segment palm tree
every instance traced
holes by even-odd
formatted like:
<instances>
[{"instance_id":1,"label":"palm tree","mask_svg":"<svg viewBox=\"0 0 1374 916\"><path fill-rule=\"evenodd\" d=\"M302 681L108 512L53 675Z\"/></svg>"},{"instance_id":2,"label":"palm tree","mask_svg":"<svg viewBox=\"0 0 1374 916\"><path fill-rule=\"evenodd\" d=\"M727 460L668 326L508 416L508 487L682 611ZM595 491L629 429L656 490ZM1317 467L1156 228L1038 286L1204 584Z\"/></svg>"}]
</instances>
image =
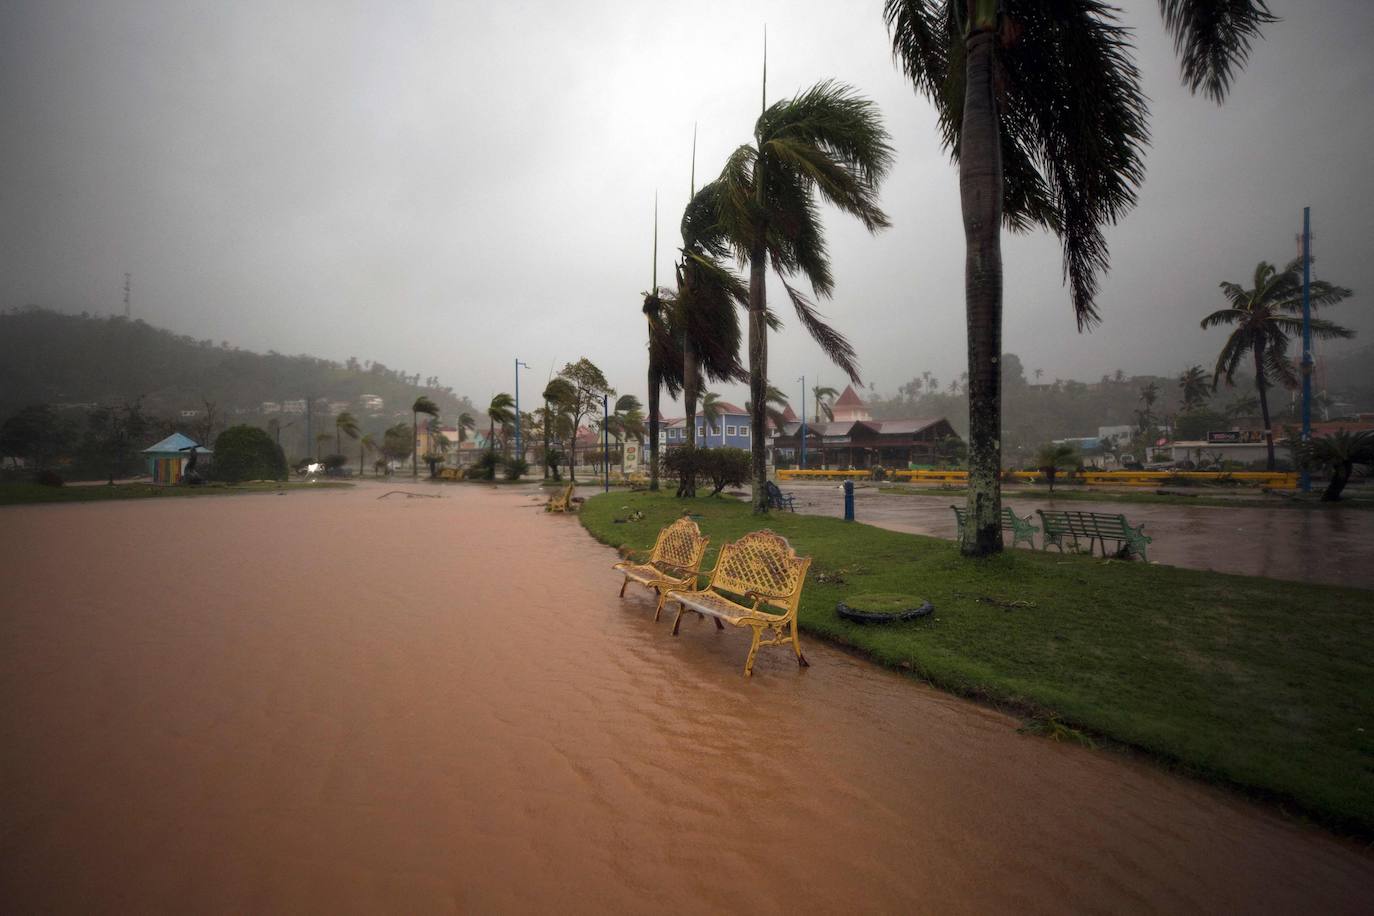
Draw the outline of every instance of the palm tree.
<instances>
[{"instance_id":1,"label":"palm tree","mask_svg":"<svg viewBox=\"0 0 1374 916\"><path fill-rule=\"evenodd\" d=\"M577 393L573 385L562 377L550 379L541 395L545 405L543 409L544 459L544 477L547 479L550 464L549 457L552 452L552 440L556 433L561 436L560 427L565 426L564 419L570 417L572 406L576 400ZM558 467L554 464L555 479L558 479ZM572 447L575 448L575 430L573 430Z\"/></svg>"},{"instance_id":2,"label":"palm tree","mask_svg":"<svg viewBox=\"0 0 1374 916\"><path fill-rule=\"evenodd\" d=\"M1051 495L1054 490L1054 484L1058 471L1063 468L1073 468L1082 466L1082 459L1072 445L1064 444L1058 444L1050 443L1040 448L1035 459L1036 466L1045 474Z\"/></svg>"},{"instance_id":3,"label":"palm tree","mask_svg":"<svg viewBox=\"0 0 1374 916\"><path fill-rule=\"evenodd\" d=\"M670 398L676 398L682 389L682 359L683 347L680 330L675 323L675 295L668 289L656 286L656 271L655 284L650 292L644 295L643 310L648 326L648 436L649 440L650 490L657 491L659 487L659 428L661 420L660 399L662 390L666 389Z\"/></svg>"},{"instance_id":4,"label":"palm tree","mask_svg":"<svg viewBox=\"0 0 1374 916\"><path fill-rule=\"evenodd\" d=\"M1269 262L1259 261L1253 277L1254 288L1248 290L1233 281L1219 284L1231 306L1208 314L1200 323L1203 329L1224 325L1236 326L1221 349L1213 373L1212 387L1214 392L1222 379L1233 386L1235 372L1246 355L1252 357L1255 382L1266 440L1268 470L1275 469L1275 456L1267 393L1276 383L1291 388L1297 387L1298 377L1287 354L1291 334L1302 334L1302 259L1294 259L1282 272ZM1312 309L1335 304L1351 295L1351 290L1321 280L1310 283L1310 302ZM1309 323L1311 334L1318 339L1351 338L1353 331L1326 320L1313 317Z\"/></svg>"},{"instance_id":5,"label":"palm tree","mask_svg":"<svg viewBox=\"0 0 1374 916\"><path fill-rule=\"evenodd\" d=\"M1312 469L1327 469L1330 473L1330 479L1320 501L1339 501L1341 493L1351 477L1356 465L1374 466L1374 431L1347 432L1343 427L1333 434L1315 438L1305 442L1295 437L1289 439L1288 444L1300 466Z\"/></svg>"},{"instance_id":6,"label":"palm tree","mask_svg":"<svg viewBox=\"0 0 1374 916\"><path fill-rule=\"evenodd\" d=\"M1143 174L1142 149L1147 139L1147 105L1131 55L1130 34L1116 22L1116 11L1100 0L1066 0L1051 7L1039 0L885 0L884 11L896 57L918 91L934 104L944 145L957 159L966 250L965 288L969 359L969 479L964 554L981 556L1002 550L1000 530L1002 263L1000 235L1003 224L1018 232L1041 226L1058 234L1063 252L1063 268L1080 331L1097 322L1097 276L1109 266L1104 227L1115 223L1134 203ZM1174 38L1186 85L1221 101L1262 25L1274 21L1263 0L1159 0L1167 29Z\"/></svg>"},{"instance_id":7,"label":"palm tree","mask_svg":"<svg viewBox=\"0 0 1374 916\"><path fill-rule=\"evenodd\" d=\"M641 403L636 396L627 394L619 397L615 403L613 411L607 421L607 431L616 438L617 446L623 451L624 442L627 437L642 437L645 430Z\"/></svg>"},{"instance_id":8,"label":"palm tree","mask_svg":"<svg viewBox=\"0 0 1374 916\"><path fill-rule=\"evenodd\" d=\"M456 429L459 445L467 439L468 434L475 429L475 421L472 415L465 411L460 413L454 421L454 425Z\"/></svg>"},{"instance_id":9,"label":"palm tree","mask_svg":"<svg viewBox=\"0 0 1374 916\"><path fill-rule=\"evenodd\" d=\"M823 413L828 421L833 421L834 417L832 401L840 394L834 387L815 385L812 390L812 394L816 407L813 415L818 419Z\"/></svg>"},{"instance_id":10,"label":"palm tree","mask_svg":"<svg viewBox=\"0 0 1374 916\"><path fill-rule=\"evenodd\" d=\"M717 426L723 411L723 402L717 394L707 391L702 393L701 415L704 421L706 432L710 432L711 428Z\"/></svg>"},{"instance_id":11,"label":"palm tree","mask_svg":"<svg viewBox=\"0 0 1374 916\"><path fill-rule=\"evenodd\" d=\"M678 289L673 300L673 325L680 331L682 346L682 386L688 443L694 445L698 398L704 381L745 381L749 375L739 360L741 333L737 308L748 307L748 291L742 280L724 266L723 260L730 252L728 240L719 217L723 187L720 181L714 181L695 192L684 212L680 228L683 241L682 259L676 266Z\"/></svg>"},{"instance_id":12,"label":"palm tree","mask_svg":"<svg viewBox=\"0 0 1374 916\"><path fill-rule=\"evenodd\" d=\"M424 395L417 397L412 406L412 478L418 478L418 415L423 413L431 417L438 417L439 409L435 403Z\"/></svg>"},{"instance_id":13,"label":"palm tree","mask_svg":"<svg viewBox=\"0 0 1374 916\"><path fill-rule=\"evenodd\" d=\"M316 461L320 460L322 457L322 444L328 441L328 433L323 431L316 434L315 438L317 447L316 454Z\"/></svg>"},{"instance_id":14,"label":"palm tree","mask_svg":"<svg viewBox=\"0 0 1374 916\"><path fill-rule=\"evenodd\" d=\"M426 425L429 435L430 449L425 457L430 466L431 477L436 475L436 465L444 462L449 451L454 445L442 431L438 418L431 418Z\"/></svg>"},{"instance_id":15,"label":"palm tree","mask_svg":"<svg viewBox=\"0 0 1374 916\"><path fill-rule=\"evenodd\" d=\"M495 431L498 424L504 429L513 422L515 402L511 394L502 392L494 395L487 410L490 421L488 439L488 447L494 449Z\"/></svg>"},{"instance_id":16,"label":"palm tree","mask_svg":"<svg viewBox=\"0 0 1374 916\"><path fill-rule=\"evenodd\" d=\"M368 452L375 452L377 449L377 443L373 434L363 435L360 441L360 464L359 477L364 476L366 456Z\"/></svg>"},{"instance_id":17,"label":"palm tree","mask_svg":"<svg viewBox=\"0 0 1374 916\"><path fill-rule=\"evenodd\" d=\"M359 426L355 417L349 411L344 411L336 416L336 454L342 454L341 437L346 434L350 439L357 439L360 434Z\"/></svg>"},{"instance_id":18,"label":"palm tree","mask_svg":"<svg viewBox=\"0 0 1374 916\"><path fill-rule=\"evenodd\" d=\"M1189 411L1199 408L1206 400L1209 394L1206 376L1206 372L1201 365L1194 365L1183 371L1179 377L1179 384L1182 394L1184 410Z\"/></svg>"},{"instance_id":19,"label":"palm tree","mask_svg":"<svg viewBox=\"0 0 1374 916\"><path fill-rule=\"evenodd\" d=\"M878 186L892 164L892 148L875 105L845 85L825 80L789 99L767 106L755 123L754 143L742 145L731 155L722 172L720 219L739 260L749 262L749 366L753 463L752 500L755 513L767 513L764 405L768 380L766 274L771 261L801 322L827 355L854 383L860 383L855 353L846 339L822 319L813 302L786 280L802 273L818 298L830 298L834 288L816 194L843 212L856 217L872 233L890 225L877 200Z\"/></svg>"}]
</instances>

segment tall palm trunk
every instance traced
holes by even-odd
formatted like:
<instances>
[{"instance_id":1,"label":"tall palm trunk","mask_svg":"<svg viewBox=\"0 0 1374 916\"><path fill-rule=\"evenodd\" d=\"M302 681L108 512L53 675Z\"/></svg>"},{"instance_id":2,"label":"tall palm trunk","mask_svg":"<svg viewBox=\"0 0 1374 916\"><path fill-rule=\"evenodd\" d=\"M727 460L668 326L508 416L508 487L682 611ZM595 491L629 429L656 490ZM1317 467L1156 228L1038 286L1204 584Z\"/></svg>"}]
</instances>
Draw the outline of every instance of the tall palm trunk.
<instances>
[{"instance_id":1,"label":"tall palm trunk","mask_svg":"<svg viewBox=\"0 0 1374 916\"><path fill-rule=\"evenodd\" d=\"M1262 339L1254 346L1254 354L1256 381L1267 450L1266 470L1271 471L1275 470L1275 451L1271 426L1263 361L1265 345Z\"/></svg>"},{"instance_id":2,"label":"tall palm trunk","mask_svg":"<svg viewBox=\"0 0 1374 916\"><path fill-rule=\"evenodd\" d=\"M971 32L966 41L967 76L959 159L960 196L966 241L966 314L968 326L969 470L963 552L973 557L1001 552L1000 511L1000 362L1002 327L1002 260L1000 246L1003 181L997 113L994 89L995 4L984 0L969 0Z\"/></svg>"},{"instance_id":3,"label":"tall palm trunk","mask_svg":"<svg viewBox=\"0 0 1374 916\"><path fill-rule=\"evenodd\" d=\"M699 378L699 367L696 350L690 339L690 335L685 335L683 376L684 380L683 389L687 442L690 447L696 447L696 428L695 423L697 408L697 399L700 385ZM678 497L695 497L695 475L690 473L680 474Z\"/></svg>"},{"instance_id":4,"label":"tall palm trunk","mask_svg":"<svg viewBox=\"0 0 1374 916\"><path fill-rule=\"evenodd\" d=\"M651 351L650 360L648 396L648 412L650 480L649 486L650 492L656 492L659 488L659 460L660 392L661 388L658 367Z\"/></svg>"},{"instance_id":5,"label":"tall palm trunk","mask_svg":"<svg viewBox=\"0 0 1374 916\"><path fill-rule=\"evenodd\" d=\"M418 412L413 412L412 449L412 475L413 479L418 479Z\"/></svg>"},{"instance_id":6,"label":"tall palm trunk","mask_svg":"<svg viewBox=\"0 0 1374 916\"><path fill-rule=\"evenodd\" d=\"M550 416L549 412L551 408L547 399L544 403L543 432L543 439L544 445L542 465L543 463L543 479L547 480L549 476L550 465L549 456L551 445Z\"/></svg>"},{"instance_id":7,"label":"tall palm trunk","mask_svg":"<svg viewBox=\"0 0 1374 916\"><path fill-rule=\"evenodd\" d=\"M764 234L760 230L760 239L751 249L750 262L748 349L750 384L752 478L752 501L754 514L767 513L769 508L767 493L766 432L767 381L766 262L767 254L763 240ZM762 187L756 170L755 182Z\"/></svg>"}]
</instances>

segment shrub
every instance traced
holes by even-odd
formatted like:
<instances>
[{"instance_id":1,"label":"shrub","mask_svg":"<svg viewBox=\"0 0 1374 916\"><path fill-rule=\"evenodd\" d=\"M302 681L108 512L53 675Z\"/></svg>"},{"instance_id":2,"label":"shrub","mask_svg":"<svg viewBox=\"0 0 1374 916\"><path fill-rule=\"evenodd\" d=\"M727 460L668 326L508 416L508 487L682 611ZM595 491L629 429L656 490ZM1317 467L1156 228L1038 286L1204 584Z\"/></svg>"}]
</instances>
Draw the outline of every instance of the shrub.
<instances>
[{"instance_id":1,"label":"shrub","mask_svg":"<svg viewBox=\"0 0 1374 916\"><path fill-rule=\"evenodd\" d=\"M343 476L343 472L348 460L344 455L338 454L325 455L322 460L326 473L331 476Z\"/></svg>"},{"instance_id":2,"label":"shrub","mask_svg":"<svg viewBox=\"0 0 1374 916\"><path fill-rule=\"evenodd\" d=\"M494 449L488 448L480 455L469 476L475 479L491 480L495 479L497 469L502 463L501 458Z\"/></svg>"},{"instance_id":3,"label":"shrub","mask_svg":"<svg viewBox=\"0 0 1374 916\"><path fill-rule=\"evenodd\" d=\"M216 440L213 449L212 475L215 479L233 483L258 479L285 480L288 474L286 459L281 449L265 431L252 426L240 425L225 430Z\"/></svg>"},{"instance_id":4,"label":"shrub","mask_svg":"<svg viewBox=\"0 0 1374 916\"><path fill-rule=\"evenodd\" d=\"M721 447L723 448L699 449L700 473L710 478L713 486L712 496L718 495L728 486L742 487L744 482L749 479L752 459L751 453L742 449Z\"/></svg>"},{"instance_id":5,"label":"shrub","mask_svg":"<svg viewBox=\"0 0 1374 916\"><path fill-rule=\"evenodd\" d=\"M525 459L519 458L512 458L505 461L503 473L506 480L513 481L520 479L528 470L530 464Z\"/></svg>"},{"instance_id":6,"label":"shrub","mask_svg":"<svg viewBox=\"0 0 1374 916\"><path fill-rule=\"evenodd\" d=\"M886 479L887 475L886 469L881 465L876 465L870 469L870 476L873 481L882 481Z\"/></svg>"},{"instance_id":7,"label":"shrub","mask_svg":"<svg viewBox=\"0 0 1374 916\"><path fill-rule=\"evenodd\" d=\"M64 485L64 479L58 472L49 469L37 472L34 477L34 482L40 485L52 487L60 487Z\"/></svg>"}]
</instances>

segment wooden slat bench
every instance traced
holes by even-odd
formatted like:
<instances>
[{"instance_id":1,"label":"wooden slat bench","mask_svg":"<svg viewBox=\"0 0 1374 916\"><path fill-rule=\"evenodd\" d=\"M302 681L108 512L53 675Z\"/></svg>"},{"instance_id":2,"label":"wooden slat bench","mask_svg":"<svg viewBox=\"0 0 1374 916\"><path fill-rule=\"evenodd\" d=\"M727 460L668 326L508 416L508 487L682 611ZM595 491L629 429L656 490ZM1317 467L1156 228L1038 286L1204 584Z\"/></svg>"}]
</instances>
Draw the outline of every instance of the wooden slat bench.
<instances>
[{"instance_id":1,"label":"wooden slat bench","mask_svg":"<svg viewBox=\"0 0 1374 916\"><path fill-rule=\"evenodd\" d=\"M545 507L545 511L552 512L564 512L575 511L575 505L572 499L572 495L574 491L574 484L570 483L559 492L551 496Z\"/></svg>"},{"instance_id":2,"label":"wooden slat bench","mask_svg":"<svg viewBox=\"0 0 1374 916\"><path fill-rule=\"evenodd\" d=\"M1041 530L1031 522L1032 516L1019 517L1010 508L1004 506L1002 510L1001 529L1004 532L1012 531L1014 548L1023 539L1030 548L1034 549L1034 534ZM961 546L964 538L964 525L966 509L955 505L950 505L956 516L956 540Z\"/></svg>"},{"instance_id":3,"label":"wooden slat bench","mask_svg":"<svg viewBox=\"0 0 1374 916\"><path fill-rule=\"evenodd\" d=\"M622 598L631 580L641 584L658 595L655 620L659 620L668 588L695 587L699 569L709 542L708 538L702 536L696 523L684 517L661 530L646 563L638 564L628 560L615 564L614 568L621 571L625 577L619 593Z\"/></svg>"},{"instance_id":4,"label":"wooden slat bench","mask_svg":"<svg viewBox=\"0 0 1374 916\"><path fill-rule=\"evenodd\" d=\"M1088 541L1091 555L1094 543L1100 543L1103 557L1107 556L1106 541L1112 541L1118 544L1117 554L1135 554L1148 562L1147 549L1153 538L1143 533L1144 525L1134 526L1129 525L1124 515L1062 510L1037 510L1043 525L1043 550L1053 545L1063 551L1065 537L1069 538L1076 546L1081 538Z\"/></svg>"},{"instance_id":5,"label":"wooden slat bench","mask_svg":"<svg viewBox=\"0 0 1374 916\"><path fill-rule=\"evenodd\" d=\"M665 596L665 603L675 601L679 604L672 635L678 635L682 615L687 609L713 618L719 628L722 621L737 627L750 627L753 631L752 643L744 668L744 676L750 676L759 647L792 644L800 666L809 666L800 648L796 619L802 587L811 559L798 556L785 538L766 530L751 533L722 547L708 584L702 589L670 589ZM768 639L762 638L765 630L772 632Z\"/></svg>"}]
</instances>

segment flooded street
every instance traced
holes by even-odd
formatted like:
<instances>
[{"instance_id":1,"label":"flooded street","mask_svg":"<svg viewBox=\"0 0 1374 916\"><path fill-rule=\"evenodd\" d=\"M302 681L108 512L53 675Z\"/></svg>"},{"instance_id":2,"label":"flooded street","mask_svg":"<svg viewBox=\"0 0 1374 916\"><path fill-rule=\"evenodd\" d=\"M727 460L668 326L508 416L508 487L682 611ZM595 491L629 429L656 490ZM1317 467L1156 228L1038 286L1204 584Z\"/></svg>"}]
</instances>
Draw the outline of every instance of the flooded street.
<instances>
[{"instance_id":1,"label":"flooded street","mask_svg":"<svg viewBox=\"0 0 1374 916\"><path fill-rule=\"evenodd\" d=\"M1336 507L1309 509L1197 506L1115 502L1105 493L1100 501L1054 500L1039 492L1033 494L1009 490L1003 493L1004 504L1021 516L1032 515L1032 523L1041 528L1037 508L1124 514L1131 525L1145 524L1145 533L1154 539L1149 546L1149 560L1163 564L1232 573L1374 589L1374 565L1368 562L1369 543L1374 542L1374 511ZM875 487L856 487L856 520L885 529L954 539L955 524L950 505L963 505L965 495L961 489L939 496L882 493ZM787 483L784 489L796 495L798 511L836 517L843 516L843 496L840 483ZM1036 549L1040 549L1042 537L1035 534Z\"/></svg>"},{"instance_id":2,"label":"flooded street","mask_svg":"<svg viewBox=\"0 0 1374 916\"><path fill-rule=\"evenodd\" d=\"M802 637L812 668L800 671L784 652L763 652L751 681L739 676L749 638L692 618L675 640L642 589L618 600L614 552L592 541L574 518L544 515L534 490L397 482L310 493L0 508L4 587L0 626L0 891L7 912L797 912L1063 912L1068 911L1365 912L1374 896L1374 856L1233 796L1118 756L1017 734L1015 720L940 693ZM1172 537L1150 526L1162 562ZM442 496L377 498L391 489ZM1315 514L1286 510L1289 524Z\"/></svg>"}]
</instances>

